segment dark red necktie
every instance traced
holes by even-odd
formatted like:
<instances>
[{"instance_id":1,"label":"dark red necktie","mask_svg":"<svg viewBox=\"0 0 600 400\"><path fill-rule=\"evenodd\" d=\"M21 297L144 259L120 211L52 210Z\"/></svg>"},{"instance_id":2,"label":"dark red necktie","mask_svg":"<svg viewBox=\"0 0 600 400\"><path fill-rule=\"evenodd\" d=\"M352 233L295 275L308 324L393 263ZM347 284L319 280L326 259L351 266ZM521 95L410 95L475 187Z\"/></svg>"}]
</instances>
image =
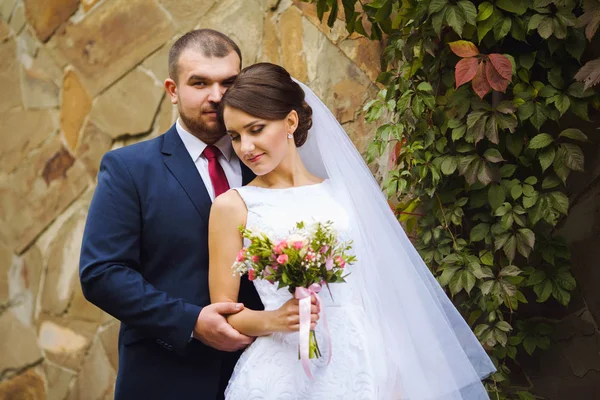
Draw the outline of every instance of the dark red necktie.
<instances>
[{"instance_id":1,"label":"dark red necktie","mask_svg":"<svg viewBox=\"0 0 600 400\"><path fill-rule=\"evenodd\" d=\"M224 171L218 161L218 157L221 152L217 147L212 145L208 145L203 152L203 154L208 161L208 168L210 179L212 183L215 195L215 198L221 194L225 192L230 188Z\"/></svg>"}]
</instances>

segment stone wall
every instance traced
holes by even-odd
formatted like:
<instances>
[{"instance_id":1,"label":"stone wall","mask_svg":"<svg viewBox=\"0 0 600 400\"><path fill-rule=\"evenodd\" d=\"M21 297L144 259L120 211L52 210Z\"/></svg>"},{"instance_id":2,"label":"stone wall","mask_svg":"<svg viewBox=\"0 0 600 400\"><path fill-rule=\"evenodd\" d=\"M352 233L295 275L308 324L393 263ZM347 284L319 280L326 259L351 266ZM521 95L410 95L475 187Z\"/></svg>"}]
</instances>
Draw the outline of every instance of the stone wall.
<instances>
[{"instance_id":1,"label":"stone wall","mask_svg":"<svg viewBox=\"0 0 600 400\"><path fill-rule=\"evenodd\" d=\"M363 104L377 92L373 83L378 73L380 49L376 43L345 34L343 20L330 29L317 22L313 6L285 0L0 0L0 176L0 399L111 399L117 367L116 338L119 323L84 300L78 280L78 259L85 217L94 190L100 158L110 149L157 136L167 130L177 117L161 86L167 74L167 53L174 40L189 29L203 27L218 29L230 35L242 48L245 66L262 60L282 64L297 78L308 83L322 97L348 131L359 149L364 150L372 134L358 115Z\"/></svg>"}]
</instances>

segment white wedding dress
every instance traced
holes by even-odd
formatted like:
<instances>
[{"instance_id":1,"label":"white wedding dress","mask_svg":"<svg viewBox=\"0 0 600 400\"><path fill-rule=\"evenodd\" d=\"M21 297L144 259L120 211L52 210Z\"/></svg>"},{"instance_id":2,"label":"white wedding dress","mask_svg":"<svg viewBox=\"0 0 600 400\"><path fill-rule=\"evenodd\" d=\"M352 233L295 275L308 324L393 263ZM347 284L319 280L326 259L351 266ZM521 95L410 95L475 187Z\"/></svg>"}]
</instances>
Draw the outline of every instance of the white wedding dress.
<instances>
[{"instance_id":1,"label":"white wedding dress","mask_svg":"<svg viewBox=\"0 0 600 400\"><path fill-rule=\"evenodd\" d=\"M376 364L384 364L374 346L372 333L368 324L355 275L351 273L353 269L361 268L361 259L356 264L346 267L349 274L345 283L330 284L331 295L325 286L321 292L322 311L325 315L331 337L332 349L328 348L324 332L325 328L322 318L316 327L317 338L323 357L310 360L314 381L307 377L298 358L299 333L278 333L257 338L253 344L243 353L236 366L225 393L227 400L341 399L346 400L357 399L378 400L374 369ZM336 197L330 181L326 180L319 184L281 189L270 189L248 186L235 189L243 199L248 209L247 228L263 231L275 239L286 237L299 221L311 222L332 220L341 240L351 240L350 226L347 214ZM277 290L277 286L262 280L255 280L254 283L266 310L276 310L293 296L284 288ZM326 367L327 356L332 351L331 363Z\"/></svg>"}]
</instances>

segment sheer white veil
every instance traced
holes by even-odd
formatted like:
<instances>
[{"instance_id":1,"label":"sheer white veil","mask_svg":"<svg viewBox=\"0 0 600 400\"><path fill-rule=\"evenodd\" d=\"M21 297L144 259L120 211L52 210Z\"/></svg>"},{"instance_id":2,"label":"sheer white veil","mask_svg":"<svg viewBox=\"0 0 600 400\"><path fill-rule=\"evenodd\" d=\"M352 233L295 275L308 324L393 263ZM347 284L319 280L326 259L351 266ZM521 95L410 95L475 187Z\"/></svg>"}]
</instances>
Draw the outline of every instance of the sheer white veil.
<instances>
[{"instance_id":1,"label":"sheer white veil","mask_svg":"<svg viewBox=\"0 0 600 400\"><path fill-rule=\"evenodd\" d=\"M445 400L450 399L488 399L487 394L481 380L495 371L494 365L467 324L436 281L399 224L372 174L342 127L321 100L305 84L300 84L313 111L313 124L306 143L299 149L302 160L311 173L329 179L336 194L348 211L351 222L355 253L359 261L353 273L361 286L361 293L369 321L365 321L373 331L372 344L378 358L377 373L381 383L380 399Z\"/></svg>"}]
</instances>

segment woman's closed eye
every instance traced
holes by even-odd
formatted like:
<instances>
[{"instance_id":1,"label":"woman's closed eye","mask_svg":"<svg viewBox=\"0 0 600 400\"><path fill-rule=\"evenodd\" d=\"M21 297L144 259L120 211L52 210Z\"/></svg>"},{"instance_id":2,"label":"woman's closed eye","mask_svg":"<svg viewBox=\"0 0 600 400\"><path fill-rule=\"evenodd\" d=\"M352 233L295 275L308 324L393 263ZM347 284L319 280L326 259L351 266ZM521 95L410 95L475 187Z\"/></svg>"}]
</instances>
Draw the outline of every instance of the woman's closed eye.
<instances>
[{"instance_id":1,"label":"woman's closed eye","mask_svg":"<svg viewBox=\"0 0 600 400\"><path fill-rule=\"evenodd\" d=\"M255 125L251 127L250 132L254 134L260 133L264 128L264 125Z\"/></svg>"}]
</instances>

